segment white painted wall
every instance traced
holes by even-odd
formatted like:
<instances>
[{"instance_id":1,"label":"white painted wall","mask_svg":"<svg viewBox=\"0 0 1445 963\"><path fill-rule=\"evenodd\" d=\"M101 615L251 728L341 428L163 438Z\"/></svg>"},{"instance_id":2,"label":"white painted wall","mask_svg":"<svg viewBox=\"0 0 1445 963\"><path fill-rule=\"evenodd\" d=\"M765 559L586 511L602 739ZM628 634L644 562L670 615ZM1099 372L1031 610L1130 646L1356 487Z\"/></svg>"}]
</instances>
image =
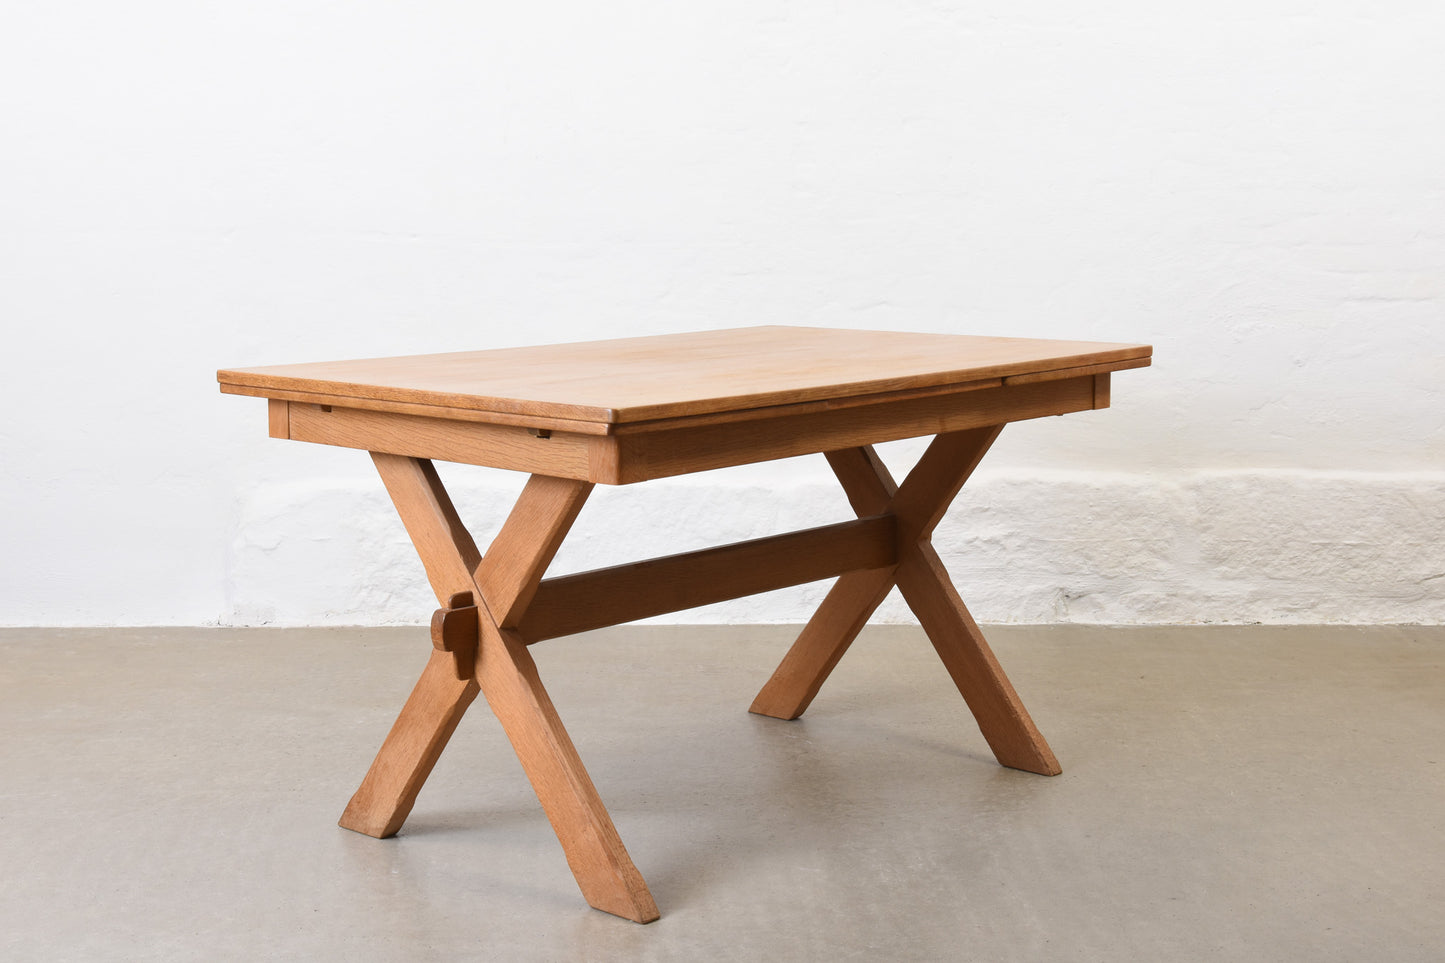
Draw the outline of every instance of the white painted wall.
<instances>
[{"instance_id":1,"label":"white painted wall","mask_svg":"<svg viewBox=\"0 0 1445 963\"><path fill-rule=\"evenodd\" d=\"M218 395L216 367L511 345L767 322L1151 342L1157 366L1116 376L1113 410L1011 427L937 538L980 619L1120 621L1445 621L1445 7L1436 2L998 3L240 3L61 1L9 5L0 28L0 545L0 624L418 621L434 606L363 454L267 440L263 403ZM820 457L597 494L558 566L577 568L847 516ZM460 498L485 532L518 484L499 472L455 470ZM804 618L819 586L691 614L690 618L776 621Z\"/></svg>"}]
</instances>

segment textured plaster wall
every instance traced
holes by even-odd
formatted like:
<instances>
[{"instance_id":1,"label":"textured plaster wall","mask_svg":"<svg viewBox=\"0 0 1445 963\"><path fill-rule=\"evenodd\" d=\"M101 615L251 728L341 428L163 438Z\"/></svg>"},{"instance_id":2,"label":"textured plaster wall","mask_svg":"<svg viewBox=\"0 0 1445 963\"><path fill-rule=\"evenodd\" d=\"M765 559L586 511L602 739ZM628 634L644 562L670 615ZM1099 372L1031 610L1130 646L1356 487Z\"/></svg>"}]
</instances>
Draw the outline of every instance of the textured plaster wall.
<instances>
[{"instance_id":1,"label":"textured plaster wall","mask_svg":"<svg viewBox=\"0 0 1445 963\"><path fill-rule=\"evenodd\" d=\"M1206 471L1166 480L1153 475L1051 470L980 470L934 539L976 617L984 621L1175 622L1209 621L1328 622L1445 620L1445 478L1441 474ZM245 624L416 620L436 604L379 484L349 485L302 483L265 486L247 500L233 544L231 619ZM783 486L728 483L722 473L708 485L665 483L596 491L554 565L554 572L575 571L850 518L847 505L818 457L809 481ZM829 585L814 584L665 617L662 622L784 622L807 618ZM480 540L494 531L518 487L488 486L456 469L448 473L461 511ZM912 619L895 592L875 617L889 622Z\"/></svg>"},{"instance_id":2,"label":"textured plaster wall","mask_svg":"<svg viewBox=\"0 0 1445 963\"><path fill-rule=\"evenodd\" d=\"M941 552L980 619L1034 621L1445 621L1445 59L1445 8L1437 3L993 4L869 3L206 4L80 0L11 9L0 32L0 624L420 621L435 604L363 454L267 440L262 402L219 396L212 375L219 366L421 352L774 322L1153 342L1156 367L1115 376L1114 409L1010 427L937 535ZM819 457L595 494L557 566L574 569L848 517ZM483 538L518 486L500 472L455 470L459 498ZM678 617L772 621L803 619L820 585ZM904 443L885 452L901 470L918 449Z\"/></svg>"}]
</instances>

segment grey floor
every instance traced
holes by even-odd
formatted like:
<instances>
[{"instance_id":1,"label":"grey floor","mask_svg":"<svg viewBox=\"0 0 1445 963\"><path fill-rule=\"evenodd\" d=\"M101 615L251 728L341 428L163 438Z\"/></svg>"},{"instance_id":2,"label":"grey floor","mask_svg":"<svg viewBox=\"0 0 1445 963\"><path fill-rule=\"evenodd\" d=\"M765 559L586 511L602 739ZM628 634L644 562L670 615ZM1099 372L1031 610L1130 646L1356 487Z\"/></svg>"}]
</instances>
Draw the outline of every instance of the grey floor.
<instances>
[{"instance_id":1,"label":"grey floor","mask_svg":"<svg viewBox=\"0 0 1445 963\"><path fill-rule=\"evenodd\" d=\"M792 638L793 629L633 627L547 643L533 649L559 709L664 917L643 927L586 908L511 750L481 700L463 723L399 837L380 842L334 825L427 655L427 630L0 630L0 958L7 960L1301 960L1445 960L1445 628L990 628L990 638L1066 770L1050 779L999 768L918 629L869 629L804 718L791 724L749 715L745 708Z\"/></svg>"}]
</instances>

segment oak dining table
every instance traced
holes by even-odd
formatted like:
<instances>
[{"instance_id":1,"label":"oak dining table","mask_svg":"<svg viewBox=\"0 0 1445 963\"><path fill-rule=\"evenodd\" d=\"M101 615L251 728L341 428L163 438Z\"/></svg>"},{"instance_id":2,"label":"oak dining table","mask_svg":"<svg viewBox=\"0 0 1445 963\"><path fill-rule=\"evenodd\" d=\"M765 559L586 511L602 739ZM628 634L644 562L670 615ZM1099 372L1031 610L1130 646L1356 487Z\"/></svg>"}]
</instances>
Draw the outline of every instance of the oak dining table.
<instances>
[{"instance_id":1,"label":"oak dining table","mask_svg":"<svg viewBox=\"0 0 1445 963\"><path fill-rule=\"evenodd\" d=\"M1047 776L1061 769L963 602L930 539L935 527L1006 423L1109 407L1112 372L1150 365L1150 345L784 326L768 326L400 357L223 369L216 374L222 392L266 398L271 437L368 451L440 603L430 620L433 649L419 679L339 822L344 828L382 839L397 834L462 715L482 693L520 759L587 903L598 909L645 924L660 916L542 683L528 646L550 639L818 580L836 580L750 708L781 721L800 717L876 608L895 586L915 614L1000 765ZM620 485L821 452L857 516L819 527L563 576L544 575L595 484ZM484 553L464 527L434 465L437 460L517 471L529 476L513 508ZM872 446L922 435L933 437L908 475L898 484Z\"/></svg>"}]
</instances>

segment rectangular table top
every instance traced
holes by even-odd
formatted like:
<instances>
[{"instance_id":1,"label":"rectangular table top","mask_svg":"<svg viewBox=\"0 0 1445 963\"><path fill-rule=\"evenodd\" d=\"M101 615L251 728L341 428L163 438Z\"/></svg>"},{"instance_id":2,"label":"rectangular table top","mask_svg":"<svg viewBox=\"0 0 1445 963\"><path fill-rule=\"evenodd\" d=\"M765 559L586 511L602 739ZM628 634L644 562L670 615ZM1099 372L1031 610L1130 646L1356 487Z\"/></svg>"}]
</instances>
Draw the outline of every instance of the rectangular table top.
<instances>
[{"instance_id":1,"label":"rectangular table top","mask_svg":"<svg viewBox=\"0 0 1445 963\"><path fill-rule=\"evenodd\" d=\"M221 370L216 374L223 392L330 404L353 400L362 408L369 402L427 406L444 418L449 408L474 421L491 411L507 424L528 417L593 424L604 433L616 425L810 402L829 402L918 389L936 389L997 379L1065 377L1148 365L1153 351L1149 345L779 326L769 326L529 347Z\"/></svg>"}]
</instances>

